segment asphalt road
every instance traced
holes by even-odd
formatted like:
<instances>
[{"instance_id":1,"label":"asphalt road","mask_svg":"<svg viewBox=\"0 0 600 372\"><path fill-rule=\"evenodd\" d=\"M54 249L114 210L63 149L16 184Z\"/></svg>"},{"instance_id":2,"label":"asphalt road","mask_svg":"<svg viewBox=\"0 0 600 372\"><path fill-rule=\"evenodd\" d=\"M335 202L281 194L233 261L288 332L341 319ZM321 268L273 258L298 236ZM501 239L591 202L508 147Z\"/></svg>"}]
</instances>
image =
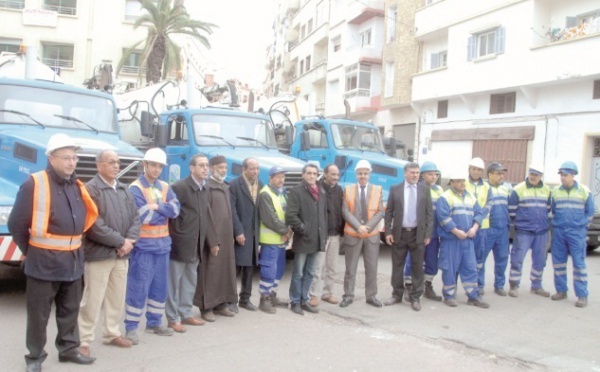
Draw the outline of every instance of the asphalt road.
<instances>
[{"instance_id":1,"label":"asphalt road","mask_svg":"<svg viewBox=\"0 0 600 372\"><path fill-rule=\"evenodd\" d=\"M600 252L594 252L587 256L590 295L588 308L582 309L574 308L575 297L571 289L567 300L558 302L530 294L528 279L523 283L518 299L494 295L491 283L486 288L486 301L491 304L491 309L481 309L466 305L467 298L461 291L458 297L459 306L451 309L442 303L422 299L423 310L415 313L407 303L378 309L364 303L364 278L358 277L355 303L346 308L323 303L319 314L300 316L282 308L276 315L248 312L242 308L235 318L218 317L215 323L189 329L187 333L164 337L141 333L141 343L129 350L101 345L99 328L91 353L99 359L91 367L59 363L53 343L57 328L52 317L49 323L47 351L50 355L43 366L45 371L217 371L245 370L250 371L388 371L437 370L460 371L540 371L545 370L584 371L600 371L600 357L597 350L600 344L599 300L594 295L600 281ZM0 307L2 336L0 340L0 370L10 371L24 370L25 332L24 283L16 270L0 272ZM382 248L379 264L379 300L386 300L392 291L389 283L391 267L388 248ZM553 293L551 258L544 274L544 287ZM336 294L341 297L344 264L342 255L338 263L338 284ZM288 290L291 268L290 262L281 287L280 297ZM487 265L487 282L492 283L493 259ZM435 289L440 291L441 280L438 274L434 282ZM530 265L528 257L523 277L527 279ZM258 296L255 292L253 302L258 303ZM570 289L572 275L569 268Z\"/></svg>"}]
</instances>

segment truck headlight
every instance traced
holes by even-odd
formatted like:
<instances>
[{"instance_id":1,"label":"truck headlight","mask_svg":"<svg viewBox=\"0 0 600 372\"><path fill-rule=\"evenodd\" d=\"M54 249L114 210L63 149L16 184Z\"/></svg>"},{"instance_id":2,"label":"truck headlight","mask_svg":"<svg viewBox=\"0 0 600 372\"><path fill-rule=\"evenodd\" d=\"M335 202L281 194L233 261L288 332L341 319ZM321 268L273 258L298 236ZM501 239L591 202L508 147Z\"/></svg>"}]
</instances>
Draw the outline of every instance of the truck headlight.
<instances>
[{"instance_id":1,"label":"truck headlight","mask_svg":"<svg viewBox=\"0 0 600 372\"><path fill-rule=\"evenodd\" d=\"M7 225L8 219L10 214L12 210L12 206L0 206L0 225Z\"/></svg>"}]
</instances>

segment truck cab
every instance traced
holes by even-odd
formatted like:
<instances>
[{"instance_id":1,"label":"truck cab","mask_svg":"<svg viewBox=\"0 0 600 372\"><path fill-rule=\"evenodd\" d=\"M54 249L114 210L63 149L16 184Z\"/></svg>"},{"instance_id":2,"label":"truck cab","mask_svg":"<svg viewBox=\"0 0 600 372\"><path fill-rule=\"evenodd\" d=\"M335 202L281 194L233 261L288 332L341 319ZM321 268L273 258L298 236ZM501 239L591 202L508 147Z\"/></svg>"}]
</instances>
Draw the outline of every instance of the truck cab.
<instances>
[{"instance_id":1,"label":"truck cab","mask_svg":"<svg viewBox=\"0 0 600 372\"><path fill-rule=\"evenodd\" d=\"M81 148L78 154L79 159L76 170L77 177L84 182L89 181L96 173L95 156L99 150L110 149L118 153L122 161L121 181L127 183L137 178L141 170L140 162L142 155L136 148L120 140L116 106L112 96L104 93L71 86L60 83L36 80L0 78L0 262L12 264L17 264L22 257L8 232L7 221L20 186L31 174L45 169L48 165L45 150L49 138L55 133L65 133L72 137Z\"/></svg>"},{"instance_id":2,"label":"truck cab","mask_svg":"<svg viewBox=\"0 0 600 372\"><path fill-rule=\"evenodd\" d=\"M394 158L387 155L384 149L383 141L378 128L373 124L344 119L312 118L299 121L293 125L293 133L287 137L291 138L290 155L303 161L315 163L319 165L321 169L328 164L336 164L340 170L340 185L357 183L354 168L357 162L362 159L368 160L372 166L370 182L383 187L384 199L386 201L390 187L404 180L403 169L406 161Z\"/></svg>"}]
</instances>

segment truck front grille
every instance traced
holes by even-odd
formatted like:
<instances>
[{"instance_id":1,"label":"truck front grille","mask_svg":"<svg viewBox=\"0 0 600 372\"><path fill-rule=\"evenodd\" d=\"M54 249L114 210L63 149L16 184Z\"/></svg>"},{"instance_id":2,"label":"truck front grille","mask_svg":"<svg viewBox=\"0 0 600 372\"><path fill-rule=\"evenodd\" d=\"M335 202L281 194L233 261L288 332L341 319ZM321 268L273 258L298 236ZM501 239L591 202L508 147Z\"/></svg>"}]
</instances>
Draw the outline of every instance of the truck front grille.
<instances>
[{"instance_id":1,"label":"truck front grille","mask_svg":"<svg viewBox=\"0 0 600 372\"><path fill-rule=\"evenodd\" d=\"M285 177L285 181L284 185L288 191L297 186L301 183L302 179L302 173L300 172L286 172Z\"/></svg>"},{"instance_id":2,"label":"truck front grille","mask_svg":"<svg viewBox=\"0 0 600 372\"><path fill-rule=\"evenodd\" d=\"M78 154L79 160L76 169L76 173L79 180L85 183L91 180L97 173L96 161L95 155ZM140 159L123 157L120 157L121 164L120 169L123 170L133 163L138 162L135 165L119 178L119 181L125 184L130 184L142 174L143 170L143 166Z\"/></svg>"}]
</instances>

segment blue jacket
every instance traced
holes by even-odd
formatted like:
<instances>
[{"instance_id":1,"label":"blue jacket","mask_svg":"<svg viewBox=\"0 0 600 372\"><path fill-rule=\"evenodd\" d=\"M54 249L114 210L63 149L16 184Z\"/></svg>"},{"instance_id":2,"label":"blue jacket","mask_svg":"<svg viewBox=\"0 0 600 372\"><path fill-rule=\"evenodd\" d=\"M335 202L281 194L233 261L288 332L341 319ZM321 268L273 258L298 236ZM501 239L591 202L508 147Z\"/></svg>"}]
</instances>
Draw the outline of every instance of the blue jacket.
<instances>
[{"instance_id":1,"label":"blue jacket","mask_svg":"<svg viewBox=\"0 0 600 372\"><path fill-rule=\"evenodd\" d=\"M475 197L466 190L460 195L451 188L443 193L437 201L436 214L439 223L438 230L438 235L443 239L450 239L459 240L451 231L455 228L467 232L476 222L481 226L483 216L482 211Z\"/></svg>"},{"instance_id":2,"label":"blue jacket","mask_svg":"<svg viewBox=\"0 0 600 372\"><path fill-rule=\"evenodd\" d=\"M489 219L490 227L498 229L507 229L510 223L509 219L508 202L510 191L507 187L502 184L495 186L490 183L490 190L492 194L492 199L490 205L490 215Z\"/></svg>"},{"instance_id":3,"label":"blue jacket","mask_svg":"<svg viewBox=\"0 0 600 372\"><path fill-rule=\"evenodd\" d=\"M432 239L440 237L439 236L438 231L437 231L439 223L436 214L437 202L439 198L443 193L444 192L443 188L435 184L431 186L431 194L433 214L434 216L433 222L433 226Z\"/></svg>"},{"instance_id":4,"label":"blue jacket","mask_svg":"<svg viewBox=\"0 0 600 372\"><path fill-rule=\"evenodd\" d=\"M515 186L510 195L508 203L509 215L517 231L523 231L533 233L541 233L549 230L549 215L551 208L550 187L541 182L536 186L530 185L528 178L525 181Z\"/></svg>"},{"instance_id":5,"label":"blue jacket","mask_svg":"<svg viewBox=\"0 0 600 372\"><path fill-rule=\"evenodd\" d=\"M551 206L553 215L552 224L555 228L580 228L589 226L594 216L594 206L593 197L589 189L585 186L575 182L574 186L568 190L561 185L554 188L552 192L552 202Z\"/></svg>"},{"instance_id":6,"label":"blue jacket","mask_svg":"<svg viewBox=\"0 0 600 372\"><path fill-rule=\"evenodd\" d=\"M168 187L166 203L159 199L159 208L155 211L148 210L145 205L149 204L145 198L142 190L138 187L130 186L130 190L134 198L135 204L137 208L142 225L164 225L168 224L168 219L176 218L179 214L180 210L180 204L171 188ZM134 246L134 250L141 250L145 252L160 253L168 253L171 249L171 236L156 238L140 238ZM143 174L138 179L145 188L153 187L162 193L162 183L157 179L151 186Z\"/></svg>"}]
</instances>

